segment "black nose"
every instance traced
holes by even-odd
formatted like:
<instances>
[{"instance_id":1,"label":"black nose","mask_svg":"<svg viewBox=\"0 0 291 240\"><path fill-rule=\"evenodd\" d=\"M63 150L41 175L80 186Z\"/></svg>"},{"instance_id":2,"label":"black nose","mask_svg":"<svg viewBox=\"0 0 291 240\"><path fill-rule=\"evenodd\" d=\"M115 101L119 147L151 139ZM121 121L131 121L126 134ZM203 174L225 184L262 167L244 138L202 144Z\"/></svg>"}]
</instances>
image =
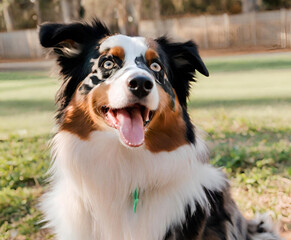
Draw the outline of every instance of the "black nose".
<instances>
[{"instance_id":1,"label":"black nose","mask_svg":"<svg viewBox=\"0 0 291 240\"><path fill-rule=\"evenodd\" d=\"M139 98L142 98L148 95L153 87L153 81L148 78L144 76L139 76L132 79L128 82L128 87L131 92L136 96Z\"/></svg>"}]
</instances>

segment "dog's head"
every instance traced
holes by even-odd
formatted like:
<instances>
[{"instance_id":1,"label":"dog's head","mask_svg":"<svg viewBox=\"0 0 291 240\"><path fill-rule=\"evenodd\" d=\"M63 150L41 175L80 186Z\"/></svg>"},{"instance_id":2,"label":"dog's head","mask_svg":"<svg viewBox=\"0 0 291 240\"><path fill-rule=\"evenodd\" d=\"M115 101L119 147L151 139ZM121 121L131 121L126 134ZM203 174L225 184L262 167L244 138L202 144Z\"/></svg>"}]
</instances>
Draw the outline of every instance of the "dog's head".
<instances>
[{"instance_id":1,"label":"dog's head","mask_svg":"<svg viewBox=\"0 0 291 240\"><path fill-rule=\"evenodd\" d=\"M111 35L108 29L96 19L91 25L81 23L65 24L45 24L40 27L40 43L47 48L52 48L57 57L57 61L61 69L64 81L57 97L59 108L57 118L61 130L65 130L77 135L82 139L88 139L92 131L111 131L116 133L122 143L127 146L136 147L143 145L152 152L165 151L170 151L184 144L195 141L194 131L186 109L186 102L189 92L190 82L194 80L194 74L196 70L208 77L208 72L199 55L195 44L191 41L183 43L172 43L164 37L156 39L149 39L141 37L130 37L123 35Z\"/></svg>"}]
</instances>

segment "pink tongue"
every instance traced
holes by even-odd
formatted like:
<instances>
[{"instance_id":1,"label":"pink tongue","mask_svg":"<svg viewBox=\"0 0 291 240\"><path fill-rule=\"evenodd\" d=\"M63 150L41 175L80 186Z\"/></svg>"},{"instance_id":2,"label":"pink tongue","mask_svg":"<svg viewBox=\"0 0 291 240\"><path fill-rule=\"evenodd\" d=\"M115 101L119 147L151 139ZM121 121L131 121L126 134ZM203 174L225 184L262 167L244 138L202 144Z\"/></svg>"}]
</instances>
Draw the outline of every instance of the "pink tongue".
<instances>
[{"instance_id":1,"label":"pink tongue","mask_svg":"<svg viewBox=\"0 0 291 240\"><path fill-rule=\"evenodd\" d=\"M121 134L123 140L127 145L135 147L142 145L144 141L144 136L143 121L140 110L136 108L135 108L131 110L131 113L123 109L117 111L117 115L116 116L119 122L119 130Z\"/></svg>"}]
</instances>

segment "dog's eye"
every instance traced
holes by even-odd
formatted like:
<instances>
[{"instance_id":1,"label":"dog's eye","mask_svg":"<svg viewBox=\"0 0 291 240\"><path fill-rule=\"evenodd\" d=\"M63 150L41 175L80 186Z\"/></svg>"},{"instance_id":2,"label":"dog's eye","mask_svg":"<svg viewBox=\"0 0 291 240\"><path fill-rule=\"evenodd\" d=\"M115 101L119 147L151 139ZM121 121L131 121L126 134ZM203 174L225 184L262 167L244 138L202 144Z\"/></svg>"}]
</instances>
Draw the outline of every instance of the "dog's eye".
<instances>
[{"instance_id":1,"label":"dog's eye","mask_svg":"<svg viewBox=\"0 0 291 240\"><path fill-rule=\"evenodd\" d=\"M153 71L158 72L161 70L161 67L158 63L154 62L150 65L150 67Z\"/></svg>"},{"instance_id":2,"label":"dog's eye","mask_svg":"<svg viewBox=\"0 0 291 240\"><path fill-rule=\"evenodd\" d=\"M112 69L114 66L114 62L110 60L108 60L104 62L103 67L108 70Z\"/></svg>"}]
</instances>

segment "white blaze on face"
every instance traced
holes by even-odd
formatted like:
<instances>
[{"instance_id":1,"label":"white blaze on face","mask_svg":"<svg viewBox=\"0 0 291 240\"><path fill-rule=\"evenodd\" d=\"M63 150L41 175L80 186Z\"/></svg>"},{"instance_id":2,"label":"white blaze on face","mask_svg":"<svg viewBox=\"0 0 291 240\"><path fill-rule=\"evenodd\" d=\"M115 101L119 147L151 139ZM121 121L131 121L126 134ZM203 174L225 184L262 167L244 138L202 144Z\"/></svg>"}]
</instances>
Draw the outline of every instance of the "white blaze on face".
<instances>
[{"instance_id":1,"label":"white blaze on face","mask_svg":"<svg viewBox=\"0 0 291 240\"><path fill-rule=\"evenodd\" d=\"M115 47L121 47L124 51L124 61L121 69L119 69L111 76L105 80L106 84L110 85L108 92L109 107L112 109L119 109L114 113L109 110L108 118L112 124L118 129L123 143L130 146L140 146L144 141L144 132L143 121L140 110L139 108L132 108L130 113L123 108L137 104L144 106L150 110L155 110L158 108L159 100L159 96L154 76L148 71L137 66L136 59L142 56L144 58L148 47L146 43L146 39L142 37L130 37L122 35L115 35L104 40L101 44L99 49L100 53ZM128 82L136 77L140 77L142 76L146 77L152 81L153 87L148 95L142 98L138 98L128 89Z\"/></svg>"},{"instance_id":2,"label":"white blaze on face","mask_svg":"<svg viewBox=\"0 0 291 240\"><path fill-rule=\"evenodd\" d=\"M156 83L154 77L150 73L145 70L138 67L135 62L136 58L142 56L144 57L148 47L146 43L146 39L143 37L130 37L123 35L115 35L108 38L101 44L99 49L101 53L106 50L116 47L122 47L124 51L125 55L123 66L121 69L116 72L113 76L106 80L106 82L111 85L108 92L108 96L110 107L115 108L123 108L131 104L135 103L136 99L128 89L128 80L133 78L137 76L144 76L152 79L153 85L154 85L151 92L148 96L144 98L139 100L138 103L142 104L151 110L156 110L158 106L159 101L159 97L157 88Z\"/></svg>"},{"instance_id":3,"label":"white blaze on face","mask_svg":"<svg viewBox=\"0 0 291 240\"><path fill-rule=\"evenodd\" d=\"M102 52L106 50L106 49L110 49L118 46L123 48L125 53L125 63L128 64L132 64L135 62L135 58L138 56L142 55L144 56L146 51L148 47L146 43L146 41L144 37L130 37L123 35L115 35L106 39L100 46L100 52Z\"/></svg>"}]
</instances>

